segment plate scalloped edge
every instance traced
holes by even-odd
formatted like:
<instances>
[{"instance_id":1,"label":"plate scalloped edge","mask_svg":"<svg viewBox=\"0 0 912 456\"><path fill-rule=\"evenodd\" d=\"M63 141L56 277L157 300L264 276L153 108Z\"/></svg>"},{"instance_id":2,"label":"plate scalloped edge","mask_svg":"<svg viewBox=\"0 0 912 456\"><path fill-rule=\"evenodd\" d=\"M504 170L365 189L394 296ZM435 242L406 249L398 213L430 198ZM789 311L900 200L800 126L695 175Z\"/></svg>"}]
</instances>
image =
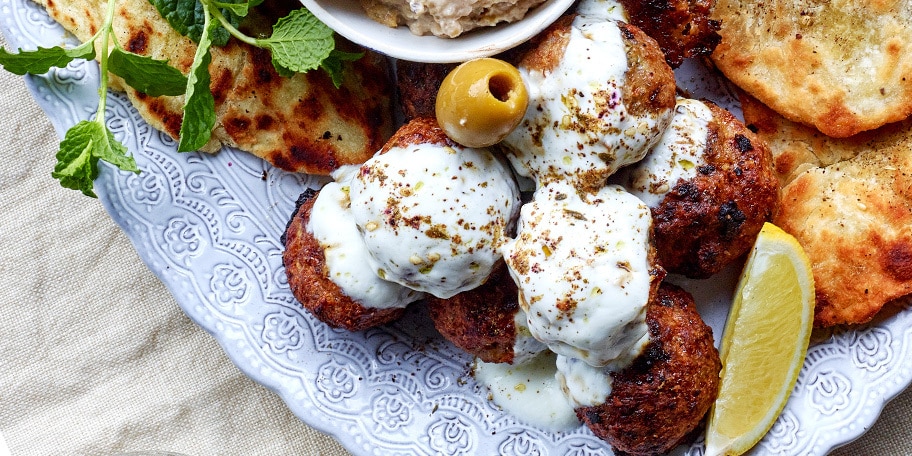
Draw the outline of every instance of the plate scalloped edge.
<instances>
[{"instance_id":1,"label":"plate scalloped edge","mask_svg":"<svg viewBox=\"0 0 912 456\"><path fill-rule=\"evenodd\" d=\"M543 454L597 454L606 446L584 429L567 433L548 433L522 425L483 399L482 390L468 374L469 359L434 333L421 309L410 311L403 321L385 328L354 334L330 330L298 307L285 284L278 239L300 189L321 184L319 179L282 172L246 154L228 149L216 155L176 154L174 141L145 124L123 96L110 97L109 126L135 155L143 172L137 176L105 168L95 185L105 209L129 237L143 261L162 280L189 318L214 336L232 361L249 377L277 392L297 417L309 425L334 436L354 454L467 454L537 450ZM775 426L750 454L823 454L862 435L878 417L886 402L912 383L912 367L902 363L912 357L912 313L907 302L867 325L816 332L794 393ZM97 65L81 62L43 76L25 77L31 93L61 135L67 127L93 114L97 101ZM39 7L27 0L0 0L0 30L14 48L57 44L65 34ZM690 447L677 449L676 454L702 455L700 440ZM707 284L681 280L699 295ZM720 330L717 314L714 330Z\"/></svg>"}]
</instances>

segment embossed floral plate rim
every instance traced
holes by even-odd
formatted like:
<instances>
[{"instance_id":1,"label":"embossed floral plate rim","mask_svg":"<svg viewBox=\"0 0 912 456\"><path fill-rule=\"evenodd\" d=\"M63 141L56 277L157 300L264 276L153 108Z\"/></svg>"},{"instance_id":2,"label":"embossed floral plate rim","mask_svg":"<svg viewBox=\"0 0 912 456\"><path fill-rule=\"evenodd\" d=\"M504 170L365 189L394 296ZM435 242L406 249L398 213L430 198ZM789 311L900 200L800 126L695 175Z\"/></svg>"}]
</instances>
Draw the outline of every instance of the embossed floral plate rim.
<instances>
[{"instance_id":1,"label":"embossed floral plate rim","mask_svg":"<svg viewBox=\"0 0 912 456\"><path fill-rule=\"evenodd\" d=\"M596 454L607 447L583 428L560 434L525 426L490 404L468 374L470 360L430 330L420 309L409 313L401 323L356 334L334 331L315 321L294 303L282 274L280 236L299 190L322 183L319 179L284 173L249 155L227 149L216 155L177 154L173 140L146 125L122 95L111 96L107 124L135 155L142 171L139 176L105 167L95 187L107 211L131 239L144 262L162 279L186 314L215 337L235 364L253 379L275 390L298 417L313 427L333 435L354 454L479 454L539 451L543 454ZM793 394L781 417L752 454L822 454L861 435L876 419L886 402L912 382L912 367L902 363L912 357L912 313L907 304L894 307L866 326L817 332ZM97 103L97 65L80 61L61 70L26 78L27 85L60 134L77 121L91 117ZM0 0L0 29L13 48L56 45L67 38L39 7L25 0ZM725 287L738 273L730 270L713 282L677 280L697 296L700 310L718 335L724 321ZM695 76L681 84L699 88L713 85ZM676 453L698 455L703 452L700 441Z\"/></svg>"}]
</instances>

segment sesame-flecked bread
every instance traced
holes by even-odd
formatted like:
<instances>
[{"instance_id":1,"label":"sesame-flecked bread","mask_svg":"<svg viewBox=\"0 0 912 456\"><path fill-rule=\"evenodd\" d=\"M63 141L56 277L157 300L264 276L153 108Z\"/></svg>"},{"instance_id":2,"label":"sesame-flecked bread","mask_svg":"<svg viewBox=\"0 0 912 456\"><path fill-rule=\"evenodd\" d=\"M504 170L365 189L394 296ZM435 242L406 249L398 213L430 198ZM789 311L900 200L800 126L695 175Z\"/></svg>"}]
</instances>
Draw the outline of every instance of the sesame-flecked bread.
<instances>
[{"instance_id":1,"label":"sesame-flecked bread","mask_svg":"<svg viewBox=\"0 0 912 456\"><path fill-rule=\"evenodd\" d=\"M394 87L386 57L367 51L359 61L346 65L343 86L337 90L324 70L317 70L287 78L279 76L273 68L269 52L231 39L226 47L212 47L211 87L216 103L217 120L210 142L202 149L211 152L227 145L254 154L285 170L325 175L342 165L362 163L381 147L393 132L392 98ZM162 59L186 74L191 66L196 48L195 43L173 30L148 0L118 0L113 25L119 43L129 51ZM178 139L183 113L183 97L151 97L126 86L120 78L112 75L111 88L125 92L142 117L153 127ZM89 39L102 24L106 0L36 0L67 30L83 41ZM251 36L270 27L275 20L299 5L292 0L271 0L265 2L244 24ZM340 40L338 46L350 46Z\"/></svg>"},{"instance_id":2,"label":"sesame-flecked bread","mask_svg":"<svg viewBox=\"0 0 912 456\"><path fill-rule=\"evenodd\" d=\"M827 2L807 0L717 0L712 17L721 22L721 40L712 55L713 63L734 83L790 120L813 126L828 136L846 137L904 119L912 113L912 0L850 0Z\"/></svg>"}]
</instances>

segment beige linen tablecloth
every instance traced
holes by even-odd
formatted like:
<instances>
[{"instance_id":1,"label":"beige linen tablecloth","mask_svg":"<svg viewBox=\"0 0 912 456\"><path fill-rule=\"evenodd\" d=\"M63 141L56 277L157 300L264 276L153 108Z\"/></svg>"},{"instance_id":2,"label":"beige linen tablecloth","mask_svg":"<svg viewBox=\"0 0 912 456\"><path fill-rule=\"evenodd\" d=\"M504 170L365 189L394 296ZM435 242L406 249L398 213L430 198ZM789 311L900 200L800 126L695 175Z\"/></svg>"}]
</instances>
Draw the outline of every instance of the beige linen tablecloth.
<instances>
[{"instance_id":1,"label":"beige linen tablecloth","mask_svg":"<svg viewBox=\"0 0 912 456\"><path fill-rule=\"evenodd\" d=\"M333 439L310 428L292 415L277 395L248 379L229 361L212 337L189 320L156 277L144 266L128 240L96 200L60 187L50 176L59 139L49 121L33 101L21 78L0 70L0 292L0 432L14 455L108 455L120 452L155 449L195 455L335 455L347 453ZM841 455L885 455L912 454L912 393L907 392L888 405L876 426L860 440L834 453Z\"/></svg>"}]
</instances>

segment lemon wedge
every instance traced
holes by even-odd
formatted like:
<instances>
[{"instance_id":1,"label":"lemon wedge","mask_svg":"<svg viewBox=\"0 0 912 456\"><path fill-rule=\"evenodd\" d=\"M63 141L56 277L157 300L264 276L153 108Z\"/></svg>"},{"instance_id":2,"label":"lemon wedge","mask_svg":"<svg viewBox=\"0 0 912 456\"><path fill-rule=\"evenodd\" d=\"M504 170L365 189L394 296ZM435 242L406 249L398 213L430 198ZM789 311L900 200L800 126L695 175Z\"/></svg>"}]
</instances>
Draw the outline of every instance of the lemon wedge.
<instances>
[{"instance_id":1,"label":"lemon wedge","mask_svg":"<svg viewBox=\"0 0 912 456\"><path fill-rule=\"evenodd\" d=\"M812 329L815 300L813 276L808 258L795 238L771 223L766 223L761 230L749 255L739 280L721 342L720 355L723 364L719 394L711 411L706 431L706 455L740 455L755 445L769 430L782 410L796 382L806 354Z\"/></svg>"}]
</instances>

